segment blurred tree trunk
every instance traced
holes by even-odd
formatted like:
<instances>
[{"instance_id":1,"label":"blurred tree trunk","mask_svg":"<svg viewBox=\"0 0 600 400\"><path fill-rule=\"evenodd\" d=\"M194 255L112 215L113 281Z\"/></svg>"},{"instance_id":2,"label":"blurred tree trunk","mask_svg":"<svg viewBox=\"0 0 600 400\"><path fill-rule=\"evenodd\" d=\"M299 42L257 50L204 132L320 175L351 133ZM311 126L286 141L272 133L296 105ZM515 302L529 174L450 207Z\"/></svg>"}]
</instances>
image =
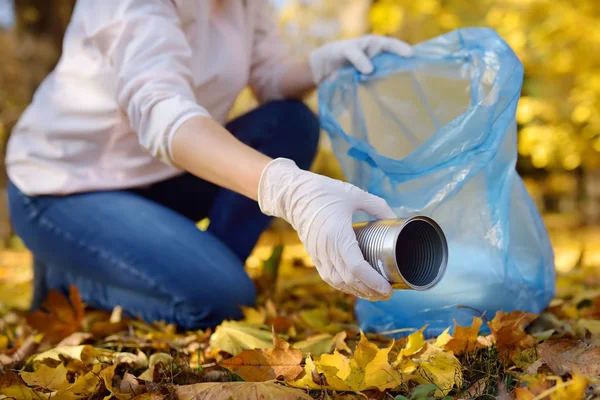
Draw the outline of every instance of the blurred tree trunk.
<instances>
[{"instance_id":1,"label":"blurred tree trunk","mask_svg":"<svg viewBox=\"0 0 600 400\"><path fill-rule=\"evenodd\" d=\"M0 240L6 243L11 233L6 202L6 187L7 181L4 161L7 140L11 131L22 112L31 100L36 89L45 77L54 67L60 56L64 33L69 21L76 0L15 0L14 4L15 16L15 23L13 29L9 31L0 32L0 47L2 51L2 64L0 68L0 156L2 161L0 179Z\"/></svg>"}]
</instances>

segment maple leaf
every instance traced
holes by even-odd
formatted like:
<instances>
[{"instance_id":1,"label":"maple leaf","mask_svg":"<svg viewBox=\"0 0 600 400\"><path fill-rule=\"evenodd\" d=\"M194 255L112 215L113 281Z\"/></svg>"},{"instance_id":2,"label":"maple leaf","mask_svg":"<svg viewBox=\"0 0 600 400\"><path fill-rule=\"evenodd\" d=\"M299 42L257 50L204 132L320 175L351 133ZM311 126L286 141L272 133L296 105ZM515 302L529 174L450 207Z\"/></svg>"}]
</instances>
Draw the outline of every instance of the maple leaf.
<instances>
[{"instance_id":1,"label":"maple leaf","mask_svg":"<svg viewBox=\"0 0 600 400\"><path fill-rule=\"evenodd\" d=\"M363 332L352 357L347 357L335 350L333 354L323 354L315 364L319 373L322 373L329 387L335 390L363 391L370 389L377 389L381 391L397 387L402 383L402 375L390 365L388 358L393 345L380 350L375 344L369 342Z\"/></svg>"},{"instance_id":2,"label":"maple leaf","mask_svg":"<svg viewBox=\"0 0 600 400\"><path fill-rule=\"evenodd\" d=\"M433 346L428 346L426 351L419 357L416 374L421 377L414 380L420 383L431 383L435 384L437 388L434 394L438 398L446 395L451 391L454 386L458 387L462 386L463 379L461 365L458 359L450 352L446 352Z\"/></svg>"},{"instance_id":3,"label":"maple leaf","mask_svg":"<svg viewBox=\"0 0 600 400\"><path fill-rule=\"evenodd\" d=\"M585 398L586 391L588 384L588 380L585 376L578 374L574 374L569 381L564 382L560 382L555 386L555 390L550 396L550 400L566 400L581 399Z\"/></svg>"},{"instance_id":4,"label":"maple leaf","mask_svg":"<svg viewBox=\"0 0 600 400\"><path fill-rule=\"evenodd\" d=\"M44 397L32 389L25 386L21 378L15 373L11 371L0 373L0 397L4 398L4 396L9 399L30 400L37 400Z\"/></svg>"},{"instance_id":5,"label":"maple leaf","mask_svg":"<svg viewBox=\"0 0 600 400\"><path fill-rule=\"evenodd\" d=\"M433 345L440 348L444 348L449 341L452 340L452 335L449 334L449 332L450 328L448 328L441 333L436 339Z\"/></svg>"},{"instance_id":6,"label":"maple leaf","mask_svg":"<svg viewBox=\"0 0 600 400\"><path fill-rule=\"evenodd\" d=\"M400 352L394 365L400 368L402 374L412 374L406 379L415 381L422 384L433 383L436 387L435 395L439 397L446 395L454 386L460 387L462 384L462 377L461 364L452 352L446 352L434 345L429 345L425 340L423 333L426 326L410 335L405 346ZM447 338L443 338L435 343L443 343L447 341Z\"/></svg>"},{"instance_id":7,"label":"maple leaf","mask_svg":"<svg viewBox=\"0 0 600 400\"><path fill-rule=\"evenodd\" d=\"M67 379L67 370L63 364L59 364L56 368L52 368L42 363L37 370L33 372L29 372L21 371L20 374L21 378L26 382L28 386L37 387L54 391L63 390L71 386Z\"/></svg>"},{"instance_id":8,"label":"maple leaf","mask_svg":"<svg viewBox=\"0 0 600 400\"><path fill-rule=\"evenodd\" d=\"M424 326L419 330L413 333L408 336L406 345L401 351L398 357L400 360L400 358L412 356L422 350L426 343L423 333L427 326Z\"/></svg>"},{"instance_id":9,"label":"maple leaf","mask_svg":"<svg viewBox=\"0 0 600 400\"><path fill-rule=\"evenodd\" d=\"M471 352L483 347L483 345L478 341L479 333L482 323L482 319L478 317L474 317L471 326L467 327L460 326L455 323L455 327L452 339L447 342L444 347L445 349L450 350L456 355Z\"/></svg>"},{"instance_id":10,"label":"maple leaf","mask_svg":"<svg viewBox=\"0 0 600 400\"><path fill-rule=\"evenodd\" d=\"M269 382L228 382L224 383L212 382L207 383L200 383L191 385L179 386L174 386L175 394L179 400L207 400L211 399L234 400L242 399L279 400L312 400L312 397L300 390Z\"/></svg>"},{"instance_id":11,"label":"maple leaf","mask_svg":"<svg viewBox=\"0 0 600 400\"><path fill-rule=\"evenodd\" d=\"M272 336L271 332L259 329L252 325L234 321L225 321L218 326L210 338L210 346L215 349L221 350L234 356L238 354L243 350L249 350L259 348L265 349L274 347L272 340Z\"/></svg>"},{"instance_id":12,"label":"maple leaf","mask_svg":"<svg viewBox=\"0 0 600 400\"><path fill-rule=\"evenodd\" d=\"M548 365L553 372L558 375L562 375L566 373L577 372L585 376L593 376L600 375L600 347L593 345L589 345L580 341L568 339L557 339L555 340L549 340L539 345L538 348L541 360Z\"/></svg>"},{"instance_id":13,"label":"maple leaf","mask_svg":"<svg viewBox=\"0 0 600 400\"><path fill-rule=\"evenodd\" d=\"M315 377L318 377L318 371L316 366L311 356L310 355L306 357L303 373L299 379L287 382L288 385L291 386L304 389L321 389L323 386L323 382L319 382L320 379L315 380Z\"/></svg>"},{"instance_id":14,"label":"maple leaf","mask_svg":"<svg viewBox=\"0 0 600 400\"><path fill-rule=\"evenodd\" d=\"M512 360L523 350L533 347L536 341L534 337L525 332L525 328L539 315L516 310L509 313L498 311L496 315L489 325L494 340L498 349L500 357L505 361Z\"/></svg>"},{"instance_id":15,"label":"maple leaf","mask_svg":"<svg viewBox=\"0 0 600 400\"><path fill-rule=\"evenodd\" d=\"M27 385L43 389L50 392L49 394L50 398L58 400L73 400L87 398L95 391L98 386L100 379L98 375L102 367L100 364L95 365L92 370L85 374L79 375L76 380L72 383L68 381L67 376L68 370L62 363L53 368L41 363L38 368L32 372L21 371L20 376ZM42 398L36 395L36 399Z\"/></svg>"},{"instance_id":16,"label":"maple leaf","mask_svg":"<svg viewBox=\"0 0 600 400\"><path fill-rule=\"evenodd\" d=\"M301 362L303 357L301 350L290 348L290 344L278 338L274 330L272 331L274 346L272 349L263 349L245 350L232 358L222 361L219 365L235 373L246 381L255 382L261 382L276 379L282 377L286 380L294 380L302 371Z\"/></svg>"},{"instance_id":17,"label":"maple leaf","mask_svg":"<svg viewBox=\"0 0 600 400\"><path fill-rule=\"evenodd\" d=\"M48 296L41 306L44 311L37 310L27 315L26 320L33 328L44 334L44 341L48 344L56 344L73 333L81 330L84 313L84 306L76 286L72 285L70 286L69 300L61 294L51 289Z\"/></svg>"}]
</instances>

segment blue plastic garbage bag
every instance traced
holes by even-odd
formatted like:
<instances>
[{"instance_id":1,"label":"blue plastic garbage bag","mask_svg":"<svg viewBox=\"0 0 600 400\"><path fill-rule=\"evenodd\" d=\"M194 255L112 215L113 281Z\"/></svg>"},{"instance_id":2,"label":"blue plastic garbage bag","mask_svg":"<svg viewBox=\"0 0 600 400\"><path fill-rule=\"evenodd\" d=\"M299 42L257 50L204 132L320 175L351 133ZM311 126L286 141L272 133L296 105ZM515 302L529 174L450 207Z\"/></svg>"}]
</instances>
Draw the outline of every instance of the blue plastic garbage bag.
<instances>
[{"instance_id":1,"label":"blue plastic garbage bag","mask_svg":"<svg viewBox=\"0 0 600 400\"><path fill-rule=\"evenodd\" d=\"M554 296L555 275L553 253L546 229L515 168L517 152L515 115L523 77L522 65L512 50L492 29L466 27L415 45L415 58L404 58L383 53L373 59L375 70L372 75L362 75L352 67L343 69L320 85L318 90L320 119L332 142L334 152L348 181L385 199L401 219L423 214L439 222L447 237L449 248L449 261L445 277L434 289L426 291L396 291L390 300L383 302L357 301L355 311L362 330L381 332L405 328L419 328L428 324L427 334L438 334L456 322L460 325L470 325L473 317L483 311L490 320L497 311L519 310L537 312L543 310ZM358 215L354 222L370 219L367 215Z\"/></svg>"}]
</instances>

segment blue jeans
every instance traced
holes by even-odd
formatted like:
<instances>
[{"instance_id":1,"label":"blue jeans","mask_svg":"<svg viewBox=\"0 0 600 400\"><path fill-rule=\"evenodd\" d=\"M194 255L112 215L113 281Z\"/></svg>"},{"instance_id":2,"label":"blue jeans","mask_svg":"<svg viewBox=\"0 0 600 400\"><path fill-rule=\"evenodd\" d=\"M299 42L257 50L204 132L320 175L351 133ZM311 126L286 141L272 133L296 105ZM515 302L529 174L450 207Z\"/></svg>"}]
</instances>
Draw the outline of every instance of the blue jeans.
<instances>
[{"instance_id":1,"label":"blue jeans","mask_svg":"<svg viewBox=\"0 0 600 400\"><path fill-rule=\"evenodd\" d=\"M77 286L85 303L92 307L109 310L119 304L128 315L148 321L164 320L186 329L202 328L219 324L223 319L240 317L240 306L254 304L256 295L254 284L244 271L243 265L260 235L269 224L270 218L262 214L256 202L191 175L185 174L147 187L127 190L91 192L62 196L26 196L10 182L8 191L11 221L16 232L33 253L35 260L34 307L44 298L50 287L66 294L71 283ZM309 168L316 152L320 128L315 114L301 102L285 100L268 103L229 123L227 127L238 139L266 155L293 159L303 169ZM198 230L194 222L208 216L211 222L207 232Z\"/></svg>"}]
</instances>

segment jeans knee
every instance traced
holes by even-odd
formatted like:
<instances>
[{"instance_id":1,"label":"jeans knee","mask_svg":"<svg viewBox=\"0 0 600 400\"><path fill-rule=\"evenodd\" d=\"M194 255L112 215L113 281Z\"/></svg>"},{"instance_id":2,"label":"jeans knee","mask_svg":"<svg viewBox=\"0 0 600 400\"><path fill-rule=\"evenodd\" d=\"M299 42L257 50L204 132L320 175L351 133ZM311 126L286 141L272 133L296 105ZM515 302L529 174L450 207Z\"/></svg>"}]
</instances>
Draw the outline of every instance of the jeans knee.
<instances>
[{"instance_id":1,"label":"jeans knee","mask_svg":"<svg viewBox=\"0 0 600 400\"><path fill-rule=\"evenodd\" d=\"M235 282L223 282L223 286L217 287L200 289L201 292L191 294L185 298L181 299L175 306L174 316L174 320L176 324L185 329L203 329L216 326L225 320L239 319L243 316L242 309L243 306L254 306L256 301L256 290L252 280L248 277L244 277L247 279L240 279Z\"/></svg>"}]
</instances>

